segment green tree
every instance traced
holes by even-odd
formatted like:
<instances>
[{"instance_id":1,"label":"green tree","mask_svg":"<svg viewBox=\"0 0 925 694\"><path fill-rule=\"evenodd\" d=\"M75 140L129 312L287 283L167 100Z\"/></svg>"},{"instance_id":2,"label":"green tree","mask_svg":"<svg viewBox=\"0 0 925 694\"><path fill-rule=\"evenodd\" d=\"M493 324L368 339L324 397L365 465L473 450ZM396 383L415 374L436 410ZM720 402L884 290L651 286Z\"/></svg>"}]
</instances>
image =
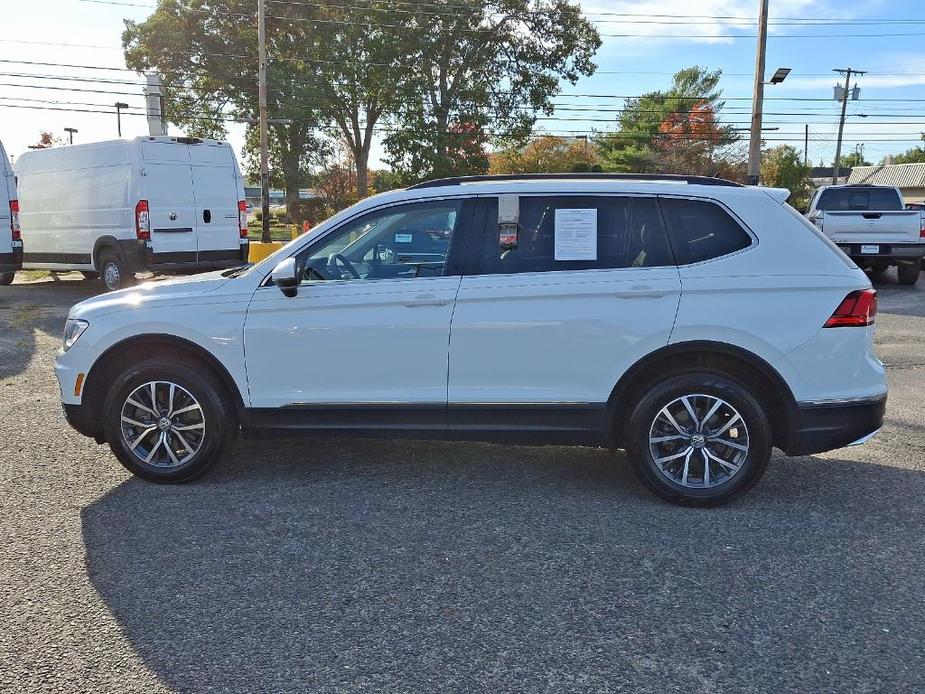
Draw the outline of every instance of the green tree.
<instances>
[{"instance_id":1,"label":"green tree","mask_svg":"<svg viewBox=\"0 0 925 694\"><path fill-rule=\"evenodd\" d=\"M871 165L871 162L865 159L859 152L856 151L842 156L840 160L840 167L845 168L845 167L850 168L858 166L867 166Z\"/></svg>"},{"instance_id":2,"label":"green tree","mask_svg":"<svg viewBox=\"0 0 925 694\"><path fill-rule=\"evenodd\" d=\"M732 126L722 124L720 118L723 107L722 92L718 87L722 71L693 66L676 72L668 89L649 92L639 97L625 100L622 112L617 119L618 127L614 131L599 133L595 138L605 169L622 172L668 172L712 175L718 171L735 168L742 154L730 147L739 139Z\"/></svg>"},{"instance_id":3,"label":"green tree","mask_svg":"<svg viewBox=\"0 0 925 694\"><path fill-rule=\"evenodd\" d=\"M591 75L596 67L591 59L602 41L593 26L582 16L580 7L565 0L454 0L419 7L411 11L414 28L401 48L410 54L403 109L390 121L396 128L384 141L391 167L410 181L437 176L484 172L489 166L484 144L488 136L523 143L532 130L539 113L553 113L552 98L559 93L562 79L573 84L583 75Z\"/></svg>"},{"instance_id":4,"label":"green tree","mask_svg":"<svg viewBox=\"0 0 925 694\"><path fill-rule=\"evenodd\" d=\"M795 147L788 145L781 145L763 152L760 173L760 178L763 185L788 189L791 193L790 204L799 209L803 209L808 204L813 188L811 177L811 168L803 164L802 154Z\"/></svg>"},{"instance_id":5,"label":"green tree","mask_svg":"<svg viewBox=\"0 0 925 694\"><path fill-rule=\"evenodd\" d=\"M902 153L889 156L893 164L925 163L925 149L920 146L916 146ZM880 162L882 164L886 163L886 158Z\"/></svg>"}]
</instances>

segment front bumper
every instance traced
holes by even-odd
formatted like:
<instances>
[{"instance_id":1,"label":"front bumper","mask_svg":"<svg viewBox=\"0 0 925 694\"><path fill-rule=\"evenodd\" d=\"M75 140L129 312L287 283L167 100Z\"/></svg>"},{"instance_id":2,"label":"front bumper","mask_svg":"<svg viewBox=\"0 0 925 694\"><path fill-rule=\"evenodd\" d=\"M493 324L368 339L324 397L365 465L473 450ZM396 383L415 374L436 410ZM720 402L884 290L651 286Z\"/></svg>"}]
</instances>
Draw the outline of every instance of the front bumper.
<instances>
[{"instance_id":1,"label":"front bumper","mask_svg":"<svg viewBox=\"0 0 925 694\"><path fill-rule=\"evenodd\" d=\"M861 443L882 427L886 404L887 395L879 397L848 402L811 404L806 402L798 404L785 453L792 456L819 453L844 447L856 443Z\"/></svg>"}]
</instances>

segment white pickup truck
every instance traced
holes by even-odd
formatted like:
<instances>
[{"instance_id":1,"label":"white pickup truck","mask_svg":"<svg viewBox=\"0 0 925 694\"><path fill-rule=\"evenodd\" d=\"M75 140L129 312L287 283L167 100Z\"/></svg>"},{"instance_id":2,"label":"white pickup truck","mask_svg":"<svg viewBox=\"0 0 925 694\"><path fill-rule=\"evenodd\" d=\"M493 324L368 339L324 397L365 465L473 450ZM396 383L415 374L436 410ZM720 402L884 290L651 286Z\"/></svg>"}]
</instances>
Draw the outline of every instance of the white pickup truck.
<instances>
[{"instance_id":1,"label":"white pickup truck","mask_svg":"<svg viewBox=\"0 0 925 694\"><path fill-rule=\"evenodd\" d=\"M918 210L906 210L900 190L894 187L867 185L820 186L810 201L807 216L823 233L840 247L860 267L880 273L896 265L900 284L912 285L917 282L925 255L925 219Z\"/></svg>"}]
</instances>

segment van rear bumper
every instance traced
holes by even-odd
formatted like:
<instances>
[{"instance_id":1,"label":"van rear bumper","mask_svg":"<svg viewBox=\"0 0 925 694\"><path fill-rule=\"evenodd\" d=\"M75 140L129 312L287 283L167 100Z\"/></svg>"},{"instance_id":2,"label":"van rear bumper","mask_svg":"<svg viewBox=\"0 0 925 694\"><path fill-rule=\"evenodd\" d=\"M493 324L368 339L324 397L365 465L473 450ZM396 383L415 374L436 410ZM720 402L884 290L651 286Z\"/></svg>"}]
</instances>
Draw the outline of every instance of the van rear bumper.
<instances>
[{"instance_id":1,"label":"van rear bumper","mask_svg":"<svg viewBox=\"0 0 925 694\"><path fill-rule=\"evenodd\" d=\"M197 272L239 266L248 262L249 244L245 241L235 249L229 249L202 251L188 251L156 253L148 246L142 242L133 241L122 247L122 255L134 270Z\"/></svg>"},{"instance_id":2,"label":"van rear bumper","mask_svg":"<svg viewBox=\"0 0 925 694\"><path fill-rule=\"evenodd\" d=\"M0 272L12 272L22 269L23 255L22 246L18 247L14 247L12 252L8 253L0 253Z\"/></svg>"},{"instance_id":3,"label":"van rear bumper","mask_svg":"<svg viewBox=\"0 0 925 694\"><path fill-rule=\"evenodd\" d=\"M790 456L805 455L824 452L844 447L868 437L882 427L887 397L885 394L879 397L839 403L798 403L795 417L785 452Z\"/></svg>"}]
</instances>

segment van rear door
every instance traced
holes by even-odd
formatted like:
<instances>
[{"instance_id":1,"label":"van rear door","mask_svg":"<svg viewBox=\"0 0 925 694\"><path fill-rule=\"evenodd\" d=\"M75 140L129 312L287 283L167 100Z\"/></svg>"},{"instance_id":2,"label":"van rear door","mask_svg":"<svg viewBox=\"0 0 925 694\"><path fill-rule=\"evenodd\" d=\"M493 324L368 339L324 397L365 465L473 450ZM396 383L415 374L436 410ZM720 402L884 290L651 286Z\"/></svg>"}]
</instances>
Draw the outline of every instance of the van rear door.
<instances>
[{"instance_id":1,"label":"van rear door","mask_svg":"<svg viewBox=\"0 0 925 694\"><path fill-rule=\"evenodd\" d=\"M158 141L142 141L142 149L144 174L141 191L143 197L149 204L152 249L155 264L192 263L197 260L196 222L196 209L190 163L189 146L181 143Z\"/></svg>"},{"instance_id":2,"label":"van rear door","mask_svg":"<svg viewBox=\"0 0 925 694\"><path fill-rule=\"evenodd\" d=\"M196 223L198 242L198 261L204 263L239 260L240 256L240 238L238 200L238 173L233 154L229 147L204 144L192 144L190 150L193 188L196 205Z\"/></svg>"}]
</instances>

